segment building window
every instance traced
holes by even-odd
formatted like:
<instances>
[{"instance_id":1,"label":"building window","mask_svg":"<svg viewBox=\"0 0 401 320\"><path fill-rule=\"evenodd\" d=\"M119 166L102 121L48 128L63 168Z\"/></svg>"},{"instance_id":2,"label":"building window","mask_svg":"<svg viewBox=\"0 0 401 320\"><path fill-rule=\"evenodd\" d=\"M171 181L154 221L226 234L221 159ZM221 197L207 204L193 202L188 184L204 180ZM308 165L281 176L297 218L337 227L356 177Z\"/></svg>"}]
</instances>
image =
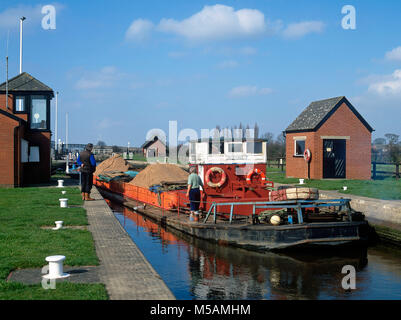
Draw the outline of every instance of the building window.
<instances>
[{"instance_id":1,"label":"building window","mask_svg":"<svg viewBox=\"0 0 401 320\"><path fill-rule=\"evenodd\" d=\"M23 96L16 96L15 101L15 111L18 112L25 112L25 97Z\"/></svg>"},{"instance_id":2,"label":"building window","mask_svg":"<svg viewBox=\"0 0 401 320\"><path fill-rule=\"evenodd\" d=\"M296 140L294 141L295 145L295 156L303 156L305 149L305 140Z\"/></svg>"},{"instance_id":3,"label":"building window","mask_svg":"<svg viewBox=\"0 0 401 320\"><path fill-rule=\"evenodd\" d=\"M32 96L31 105L30 121L30 125L31 129L33 129L46 130L48 127L47 112L47 101L46 97L42 96Z\"/></svg>"},{"instance_id":4,"label":"building window","mask_svg":"<svg viewBox=\"0 0 401 320\"><path fill-rule=\"evenodd\" d=\"M228 152L233 153L239 153L243 152L243 144L241 143L229 143L228 146Z\"/></svg>"}]
</instances>

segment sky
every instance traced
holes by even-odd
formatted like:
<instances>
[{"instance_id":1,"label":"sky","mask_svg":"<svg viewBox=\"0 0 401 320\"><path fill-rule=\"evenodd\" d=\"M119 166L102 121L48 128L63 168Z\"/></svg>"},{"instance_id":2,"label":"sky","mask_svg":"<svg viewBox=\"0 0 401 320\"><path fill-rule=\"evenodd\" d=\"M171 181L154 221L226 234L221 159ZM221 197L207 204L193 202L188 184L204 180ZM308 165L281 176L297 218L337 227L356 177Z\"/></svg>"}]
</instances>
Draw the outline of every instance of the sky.
<instances>
[{"instance_id":1,"label":"sky","mask_svg":"<svg viewBox=\"0 0 401 320\"><path fill-rule=\"evenodd\" d=\"M345 95L375 130L373 138L383 137L387 133L401 134L401 1L395 0L378 1L366 0L337 1L333 0L257 0L201 1L176 0L64 1L53 2L2 0L0 4L0 83L6 80L5 60L8 38L9 72L10 78L19 73L19 17L24 16L24 47L23 69L59 93L58 137L65 141L65 113L69 118L69 143L97 143L100 139L109 145L140 146L151 129L160 129L169 134L169 121L177 121L178 131L188 128L200 134L201 129L211 129L218 125L223 128L241 124L253 126L257 122L261 133L272 132L277 137L312 101ZM41 11L46 4L55 8L55 19L48 19L47 11ZM55 98L52 102L52 131L55 123ZM355 8L355 21L350 10L341 11L346 4Z\"/></svg>"}]
</instances>

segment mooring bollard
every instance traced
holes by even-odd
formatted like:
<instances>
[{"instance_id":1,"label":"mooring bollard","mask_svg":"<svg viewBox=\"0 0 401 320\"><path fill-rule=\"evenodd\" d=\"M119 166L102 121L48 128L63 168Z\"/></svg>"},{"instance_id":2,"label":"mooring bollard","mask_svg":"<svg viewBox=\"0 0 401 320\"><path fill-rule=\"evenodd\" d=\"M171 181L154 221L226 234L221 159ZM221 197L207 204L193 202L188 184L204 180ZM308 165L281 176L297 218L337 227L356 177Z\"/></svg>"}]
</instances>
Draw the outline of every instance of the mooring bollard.
<instances>
[{"instance_id":1,"label":"mooring bollard","mask_svg":"<svg viewBox=\"0 0 401 320\"><path fill-rule=\"evenodd\" d=\"M56 187L61 188L65 187L63 186L64 180L58 180L58 186Z\"/></svg>"},{"instance_id":2,"label":"mooring bollard","mask_svg":"<svg viewBox=\"0 0 401 320\"><path fill-rule=\"evenodd\" d=\"M62 198L64 199L59 199L60 203L60 207L63 208L67 208L68 206L68 199L66 198Z\"/></svg>"},{"instance_id":3,"label":"mooring bollard","mask_svg":"<svg viewBox=\"0 0 401 320\"><path fill-rule=\"evenodd\" d=\"M62 194L65 195L67 191L61 191Z\"/></svg>"},{"instance_id":4,"label":"mooring bollard","mask_svg":"<svg viewBox=\"0 0 401 320\"><path fill-rule=\"evenodd\" d=\"M304 184L304 179L299 179L299 184L302 184L300 185Z\"/></svg>"},{"instance_id":5,"label":"mooring bollard","mask_svg":"<svg viewBox=\"0 0 401 320\"><path fill-rule=\"evenodd\" d=\"M63 272L63 261L65 260L65 256L60 255L56 255L54 256L50 256L46 257L46 261L49 262L49 273L43 276L43 278L48 279L59 279L66 278L70 276L70 274L66 273Z\"/></svg>"},{"instance_id":6,"label":"mooring bollard","mask_svg":"<svg viewBox=\"0 0 401 320\"><path fill-rule=\"evenodd\" d=\"M51 229L53 230L58 230L63 228L63 221L55 221L56 227L54 228Z\"/></svg>"},{"instance_id":7,"label":"mooring bollard","mask_svg":"<svg viewBox=\"0 0 401 320\"><path fill-rule=\"evenodd\" d=\"M346 191L347 191L347 186L343 186L343 190Z\"/></svg>"}]
</instances>

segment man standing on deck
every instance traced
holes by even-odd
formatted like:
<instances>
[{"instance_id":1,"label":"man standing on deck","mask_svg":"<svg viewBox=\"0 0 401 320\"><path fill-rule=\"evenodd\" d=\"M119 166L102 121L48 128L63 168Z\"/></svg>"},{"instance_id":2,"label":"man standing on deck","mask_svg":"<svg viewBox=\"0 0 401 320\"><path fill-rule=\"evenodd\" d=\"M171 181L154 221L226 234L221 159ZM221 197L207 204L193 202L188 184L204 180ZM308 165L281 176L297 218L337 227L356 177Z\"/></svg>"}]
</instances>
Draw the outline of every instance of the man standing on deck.
<instances>
[{"instance_id":1,"label":"man standing on deck","mask_svg":"<svg viewBox=\"0 0 401 320\"><path fill-rule=\"evenodd\" d=\"M186 196L189 197L190 203L190 210L191 214L195 214L197 216L194 218L198 218L199 213L198 212L200 204L200 191L199 187L201 186L203 190L203 183L201 179L197 174L196 172L196 168L192 165L189 169L190 174L188 177L188 181L187 185L188 185Z\"/></svg>"},{"instance_id":2,"label":"man standing on deck","mask_svg":"<svg viewBox=\"0 0 401 320\"><path fill-rule=\"evenodd\" d=\"M85 150L80 153L77 160L78 165L80 165L81 179L81 188L82 200L93 201L94 199L90 197L90 193L92 188L93 180L93 174L96 168L96 162L93 154L92 153L93 148L93 144L90 143L86 145Z\"/></svg>"}]
</instances>

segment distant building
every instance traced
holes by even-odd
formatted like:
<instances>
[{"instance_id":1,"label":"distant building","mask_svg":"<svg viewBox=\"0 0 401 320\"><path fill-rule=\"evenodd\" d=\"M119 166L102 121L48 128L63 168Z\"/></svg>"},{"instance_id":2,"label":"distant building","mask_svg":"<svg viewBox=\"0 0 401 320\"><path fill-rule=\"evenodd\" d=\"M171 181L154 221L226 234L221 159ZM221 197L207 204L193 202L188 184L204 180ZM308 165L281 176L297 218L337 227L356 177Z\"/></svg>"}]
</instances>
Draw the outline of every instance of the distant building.
<instances>
[{"instance_id":1,"label":"distant building","mask_svg":"<svg viewBox=\"0 0 401 320\"><path fill-rule=\"evenodd\" d=\"M6 83L0 84L0 186L9 187L22 186L28 184L45 183L50 181L51 169L51 162L50 157L51 153L50 108L50 101L54 97L54 93L52 89L25 72L8 81L8 97L6 97Z\"/></svg>"},{"instance_id":2,"label":"distant building","mask_svg":"<svg viewBox=\"0 0 401 320\"><path fill-rule=\"evenodd\" d=\"M167 154L167 148L165 144L156 136L152 140L148 141L145 142L141 147L143 151L143 155L147 158L158 157L165 157Z\"/></svg>"},{"instance_id":3,"label":"distant building","mask_svg":"<svg viewBox=\"0 0 401 320\"><path fill-rule=\"evenodd\" d=\"M95 155L112 155L113 151L113 148L111 147L103 147L95 146L93 149L92 153Z\"/></svg>"},{"instance_id":4,"label":"distant building","mask_svg":"<svg viewBox=\"0 0 401 320\"><path fill-rule=\"evenodd\" d=\"M371 136L373 129L344 96L312 102L294 121L285 131L286 135L286 177L308 178L308 170L310 179L357 179L366 180L371 178ZM304 153L306 149L310 150L311 156L310 165L304 159Z\"/></svg>"}]
</instances>

